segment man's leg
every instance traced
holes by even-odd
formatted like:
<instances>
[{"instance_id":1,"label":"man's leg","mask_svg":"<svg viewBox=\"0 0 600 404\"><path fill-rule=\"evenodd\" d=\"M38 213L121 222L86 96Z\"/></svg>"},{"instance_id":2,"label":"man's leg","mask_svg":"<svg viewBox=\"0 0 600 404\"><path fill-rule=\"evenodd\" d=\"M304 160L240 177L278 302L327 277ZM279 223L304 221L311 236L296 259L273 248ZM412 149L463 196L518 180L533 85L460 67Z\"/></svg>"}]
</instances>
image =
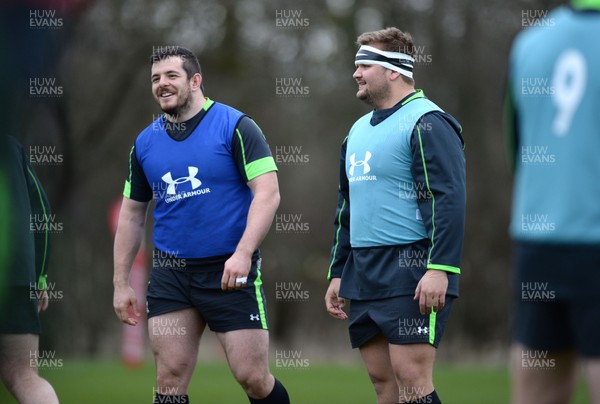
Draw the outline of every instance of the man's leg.
<instances>
[{"instance_id":1,"label":"man's leg","mask_svg":"<svg viewBox=\"0 0 600 404\"><path fill-rule=\"evenodd\" d=\"M278 403L283 404L289 403L287 392L283 386L274 377L269 371L268 358L269 338L267 330L259 329L243 329L216 334L225 351L230 368L235 378L242 387L252 402Z\"/></svg>"},{"instance_id":2,"label":"man's leg","mask_svg":"<svg viewBox=\"0 0 600 404\"><path fill-rule=\"evenodd\" d=\"M55 392L51 385L44 379L39 376L37 366L31 366L30 360L31 353L39 349L39 336L35 334L0 334L0 377L7 388L21 404L31 404L44 403L53 404L59 402Z\"/></svg>"},{"instance_id":3,"label":"man's leg","mask_svg":"<svg viewBox=\"0 0 600 404\"><path fill-rule=\"evenodd\" d=\"M380 334L359 347L360 352L367 369L368 373L377 395L377 404L385 404L398 403L398 390L396 382L394 378L394 373L390 359L390 354L387 341L383 335Z\"/></svg>"},{"instance_id":4,"label":"man's leg","mask_svg":"<svg viewBox=\"0 0 600 404\"><path fill-rule=\"evenodd\" d=\"M205 327L205 322L195 308L188 308L152 317L148 321L148 329L155 360L157 372L157 394L164 396L183 396L187 395L188 388L196 363L200 339Z\"/></svg>"},{"instance_id":5,"label":"man's leg","mask_svg":"<svg viewBox=\"0 0 600 404\"><path fill-rule=\"evenodd\" d=\"M568 403L575 389L577 377L577 355L573 352L568 352L557 354L548 353L546 363L529 359L533 355L529 354L536 351L526 348L519 343L512 346L511 361L513 391L512 404L557 404ZM524 361L523 352L529 353ZM547 364L552 366L545 366Z\"/></svg>"},{"instance_id":6,"label":"man's leg","mask_svg":"<svg viewBox=\"0 0 600 404\"><path fill-rule=\"evenodd\" d=\"M588 359L584 361L586 379L587 381L591 404L600 404L600 359L597 358L593 359Z\"/></svg>"},{"instance_id":7,"label":"man's leg","mask_svg":"<svg viewBox=\"0 0 600 404\"><path fill-rule=\"evenodd\" d=\"M432 378L433 366L437 349L426 343L416 343L414 344L389 344L391 363L398 387L396 402L406 403L417 402L418 399L428 396L434 392L434 388Z\"/></svg>"}]
</instances>

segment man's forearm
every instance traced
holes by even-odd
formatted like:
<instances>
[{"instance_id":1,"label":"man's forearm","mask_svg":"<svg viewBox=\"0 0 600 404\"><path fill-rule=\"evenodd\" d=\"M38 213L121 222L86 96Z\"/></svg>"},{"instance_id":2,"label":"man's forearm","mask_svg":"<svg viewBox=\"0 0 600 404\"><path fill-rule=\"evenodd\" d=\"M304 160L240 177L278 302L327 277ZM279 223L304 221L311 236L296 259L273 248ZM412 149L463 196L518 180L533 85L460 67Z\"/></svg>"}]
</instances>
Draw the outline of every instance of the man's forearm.
<instances>
[{"instance_id":1,"label":"man's forearm","mask_svg":"<svg viewBox=\"0 0 600 404\"><path fill-rule=\"evenodd\" d=\"M119 223L115 238L114 251L114 272L113 283L115 287L128 284L128 275L143 238L144 222L137 221L132 217L127 217L127 215L122 215L119 219Z\"/></svg>"}]
</instances>

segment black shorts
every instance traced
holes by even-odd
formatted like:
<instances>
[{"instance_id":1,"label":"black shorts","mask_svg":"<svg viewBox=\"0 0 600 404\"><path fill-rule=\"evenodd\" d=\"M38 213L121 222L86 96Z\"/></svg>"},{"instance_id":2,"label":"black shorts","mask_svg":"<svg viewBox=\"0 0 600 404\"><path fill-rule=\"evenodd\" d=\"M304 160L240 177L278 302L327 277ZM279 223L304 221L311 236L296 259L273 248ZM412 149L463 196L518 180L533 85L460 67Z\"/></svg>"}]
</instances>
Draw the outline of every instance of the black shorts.
<instances>
[{"instance_id":1,"label":"black shorts","mask_svg":"<svg viewBox=\"0 0 600 404\"><path fill-rule=\"evenodd\" d=\"M9 288L5 297L0 305L0 334L41 334L41 328L37 306L38 304L37 295L42 292L27 286L14 286Z\"/></svg>"},{"instance_id":2,"label":"black shorts","mask_svg":"<svg viewBox=\"0 0 600 404\"><path fill-rule=\"evenodd\" d=\"M268 329L265 295L262 286L260 263L260 259L252 262L252 266L247 281L247 285L241 289L233 291L223 291L220 286L223 273L223 262L210 265L205 265L201 268L193 267L183 268L153 267L147 289L147 310L148 318L183 309L193 307L197 309L211 330L215 332L225 332L241 329Z\"/></svg>"},{"instance_id":3,"label":"black shorts","mask_svg":"<svg viewBox=\"0 0 600 404\"><path fill-rule=\"evenodd\" d=\"M454 298L446 295L445 308L439 312L421 316L418 301L413 300L413 296L399 296L376 300L352 300L350 305L349 320L349 330L351 343L353 348L358 348L382 332L389 343L398 345L420 343L428 343L437 348L440 342L449 317Z\"/></svg>"},{"instance_id":4,"label":"black shorts","mask_svg":"<svg viewBox=\"0 0 600 404\"><path fill-rule=\"evenodd\" d=\"M555 352L575 350L583 357L600 357L600 302L598 288L600 284L600 247L587 245L557 245L516 242L514 256L516 271L514 282L513 299L515 310L513 339L528 348Z\"/></svg>"}]
</instances>

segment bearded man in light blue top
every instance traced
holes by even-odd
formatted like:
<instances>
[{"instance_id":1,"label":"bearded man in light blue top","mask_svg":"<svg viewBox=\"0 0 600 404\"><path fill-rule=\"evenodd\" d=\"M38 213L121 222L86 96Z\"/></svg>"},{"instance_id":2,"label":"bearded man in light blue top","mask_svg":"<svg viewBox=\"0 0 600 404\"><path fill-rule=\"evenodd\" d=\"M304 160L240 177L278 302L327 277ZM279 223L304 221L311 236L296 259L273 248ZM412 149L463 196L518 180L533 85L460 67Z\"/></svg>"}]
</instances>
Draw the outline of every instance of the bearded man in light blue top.
<instances>
[{"instance_id":1,"label":"bearded man in light blue top","mask_svg":"<svg viewBox=\"0 0 600 404\"><path fill-rule=\"evenodd\" d=\"M375 109L355 122L343 143L340 158L340 183L333 245L328 277L330 284L325 297L328 312L337 319L349 319L350 339L354 348L359 348L380 403L416 402L441 403L432 382L432 371L437 347L441 339L453 301L458 295L458 281L463 244L466 196L464 146L459 123L413 86L414 46L410 35L394 28L361 34L357 41L361 46L355 58L356 70L353 76L359 85L357 96ZM346 299L351 301L349 316L342 310Z\"/></svg>"}]
</instances>

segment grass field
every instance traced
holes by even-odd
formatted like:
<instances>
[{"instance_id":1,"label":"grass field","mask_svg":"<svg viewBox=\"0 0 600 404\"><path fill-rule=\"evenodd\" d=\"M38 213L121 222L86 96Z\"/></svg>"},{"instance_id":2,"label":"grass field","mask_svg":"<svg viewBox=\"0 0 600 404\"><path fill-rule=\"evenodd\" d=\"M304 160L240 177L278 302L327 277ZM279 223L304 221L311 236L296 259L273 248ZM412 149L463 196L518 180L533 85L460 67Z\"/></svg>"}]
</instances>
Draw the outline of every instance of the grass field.
<instances>
[{"instance_id":1,"label":"grass field","mask_svg":"<svg viewBox=\"0 0 600 404\"><path fill-rule=\"evenodd\" d=\"M154 374L153 363L148 363L138 370L128 370L118 362L81 361L83 360L64 360L62 368L51 370L44 370L40 373L53 384L62 403L86 404L103 403L122 404L152 402ZM323 366L319 365L301 369L277 368L272 366L272 371L286 386L294 404L329 404L333 403L356 404L375 403L375 396L365 371L359 366ZM434 378L439 394L445 404L504 404L509 402L509 378L505 368L468 367L454 367L438 364ZM191 384L189 395L192 403L221 404L247 403L248 400L230 374L226 363L199 364ZM584 404L588 402L584 385L580 382L574 404ZM0 384L0 404L17 403Z\"/></svg>"}]
</instances>

